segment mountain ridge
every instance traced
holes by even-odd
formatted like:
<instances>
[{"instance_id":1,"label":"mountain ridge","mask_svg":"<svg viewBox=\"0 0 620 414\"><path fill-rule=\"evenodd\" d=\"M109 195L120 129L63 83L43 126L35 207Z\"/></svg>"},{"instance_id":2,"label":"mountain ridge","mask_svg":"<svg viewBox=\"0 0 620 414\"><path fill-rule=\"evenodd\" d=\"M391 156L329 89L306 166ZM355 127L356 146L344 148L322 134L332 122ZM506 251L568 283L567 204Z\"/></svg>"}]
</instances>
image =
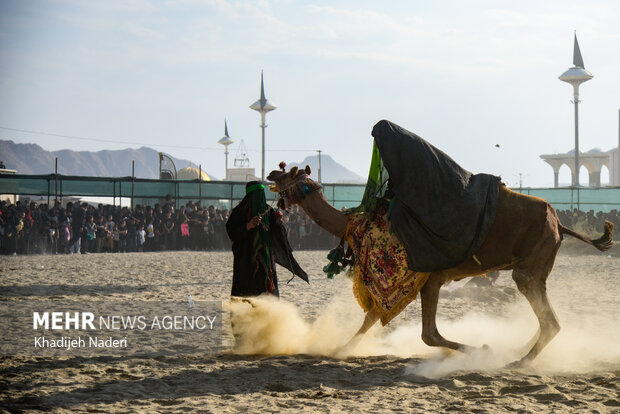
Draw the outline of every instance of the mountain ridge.
<instances>
[{"instance_id":1,"label":"mountain ridge","mask_svg":"<svg viewBox=\"0 0 620 414\"><path fill-rule=\"evenodd\" d=\"M54 172L55 157L58 157L58 173L66 175L110 177L120 177L131 176L132 159L135 164L135 177L156 179L159 175L159 162L158 151L145 146L135 149L88 151L76 151L65 149L54 151L47 151L37 144L29 143L16 143L11 140L0 140L0 161L3 161L7 169L17 170L17 174L50 174ZM321 160L321 181L328 183L365 183L364 179L337 162L330 156L322 153ZM318 181L318 154L307 157L299 163L290 163L288 169L294 166L303 167L309 164L313 172L312 177ZM172 158L178 170L190 165L190 161L176 158L168 155ZM205 170L212 179L218 179Z\"/></svg>"},{"instance_id":2,"label":"mountain ridge","mask_svg":"<svg viewBox=\"0 0 620 414\"><path fill-rule=\"evenodd\" d=\"M321 157L321 182L330 183L363 184L367 181L362 177L335 161L330 155L322 154ZM299 168L305 168L306 164L310 166L312 173L311 175L314 180L318 180L319 164L319 155L311 155L313 156L308 156L302 161L298 163L291 163L286 167L289 169L296 165Z\"/></svg>"},{"instance_id":3,"label":"mountain ridge","mask_svg":"<svg viewBox=\"0 0 620 414\"><path fill-rule=\"evenodd\" d=\"M76 151L65 149L54 151L48 151L36 144L28 143L16 143L10 140L0 140L0 156L7 169L17 170L18 174L49 174L54 172L55 164L55 158L58 158L58 173L66 175L91 176L106 176L110 177L131 176L132 161L134 161L134 173L136 178L159 178L159 156L156 150L144 146L137 149L103 150L94 152L88 151ZM189 165L189 161L171 157L178 169Z\"/></svg>"}]
</instances>

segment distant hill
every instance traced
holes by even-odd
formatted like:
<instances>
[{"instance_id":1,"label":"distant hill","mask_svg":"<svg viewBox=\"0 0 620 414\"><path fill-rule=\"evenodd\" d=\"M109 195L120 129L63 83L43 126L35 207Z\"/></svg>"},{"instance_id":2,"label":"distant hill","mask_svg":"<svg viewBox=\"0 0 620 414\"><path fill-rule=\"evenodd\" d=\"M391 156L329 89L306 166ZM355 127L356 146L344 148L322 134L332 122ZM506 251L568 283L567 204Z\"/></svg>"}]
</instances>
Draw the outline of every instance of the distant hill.
<instances>
[{"instance_id":1,"label":"distant hill","mask_svg":"<svg viewBox=\"0 0 620 414\"><path fill-rule=\"evenodd\" d=\"M9 140L0 140L0 160L4 162L7 169L17 170L18 174L49 174L54 172L54 160L58 156L58 173L66 175L119 177L131 175L131 161L135 160L135 176L139 178L158 178L159 159L157 150L145 147L112 151L106 150L95 152L65 150L55 151L48 151L35 144L19 144ZM365 183L366 179L349 170L332 159L331 155L321 154L321 180L326 183ZM294 166L303 167L310 165L312 172L312 178L318 179L318 155L307 156L301 163L291 163L286 169ZM188 166L190 161L172 158L178 170ZM210 177L217 179L207 171Z\"/></svg>"},{"instance_id":2,"label":"distant hill","mask_svg":"<svg viewBox=\"0 0 620 414\"><path fill-rule=\"evenodd\" d=\"M131 175L132 160L135 160L135 176L139 178L158 178L159 170L159 162L158 151L145 147L112 151L106 150L95 152L63 150L57 151L47 151L35 144L20 144L5 140L0 140L0 160L4 162L7 169L17 170L18 174L49 174L54 172L55 157L58 157L58 173L67 175L117 177ZM178 170L188 166L190 161L172 158ZM213 176L207 172L213 179Z\"/></svg>"},{"instance_id":3,"label":"distant hill","mask_svg":"<svg viewBox=\"0 0 620 414\"><path fill-rule=\"evenodd\" d=\"M334 160L331 156L322 153L321 158L321 181L325 183L345 183L349 184L353 183L358 184L362 184L366 183L366 179L349 170ZM292 163L287 166L287 170L295 165L299 168L305 168L306 165L309 165L312 171L311 175L314 180L318 180L318 163L318 153L317 155L309 156L299 163Z\"/></svg>"}]
</instances>

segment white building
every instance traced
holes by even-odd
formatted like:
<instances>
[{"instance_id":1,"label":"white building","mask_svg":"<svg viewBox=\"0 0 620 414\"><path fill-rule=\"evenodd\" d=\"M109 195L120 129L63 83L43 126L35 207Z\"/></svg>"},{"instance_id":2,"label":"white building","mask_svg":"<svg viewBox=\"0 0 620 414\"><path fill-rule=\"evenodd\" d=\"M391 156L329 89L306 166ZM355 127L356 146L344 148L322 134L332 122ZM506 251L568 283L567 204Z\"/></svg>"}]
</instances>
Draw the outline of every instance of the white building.
<instances>
[{"instance_id":1,"label":"white building","mask_svg":"<svg viewBox=\"0 0 620 414\"><path fill-rule=\"evenodd\" d=\"M583 166L587 169L589 177L588 186L593 187L601 187L601 170L604 165L609 170L609 186L620 186L620 110L619 115L618 147L607 151L603 151L599 148L595 148L583 153L579 152L579 169ZM561 154L544 154L539 156L552 167L554 172L554 187L559 187L559 172L562 165L568 166L571 172L572 182L575 182L575 178L574 149L568 152Z\"/></svg>"},{"instance_id":2,"label":"white building","mask_svg":"<svg viewBox=\"0 0 620 414\"><path fill-rule=\"evenodd\" d=\"M225 181L243 181L245 182L250 181L260 181L260 178L256 177L255 173L255 169L247 167L248 168L230 168L226 170L226 176Z\"/></svg>"},{"instance_id":3,"label":"white building","mask_svg":"<svg viewBox=\"0 0 620 414\"><path fill-rule=\"evenodd\" d=\"M580 152L579 157L579 161L580 169L583 165L587 169L589 177L588 184L589 187L601 187L601 172L603 165L609 170L609 186L620 186L620 167L619 152L618 148L608 151L603 151L597 147L585 153ZM544 154L539 156L552 167L554 172L554 187L559 187L559 172L562 165L567 165L571 172L571 182L575 182L574 159L574 149L564 154Z\"/></svg>"}]
</instances>

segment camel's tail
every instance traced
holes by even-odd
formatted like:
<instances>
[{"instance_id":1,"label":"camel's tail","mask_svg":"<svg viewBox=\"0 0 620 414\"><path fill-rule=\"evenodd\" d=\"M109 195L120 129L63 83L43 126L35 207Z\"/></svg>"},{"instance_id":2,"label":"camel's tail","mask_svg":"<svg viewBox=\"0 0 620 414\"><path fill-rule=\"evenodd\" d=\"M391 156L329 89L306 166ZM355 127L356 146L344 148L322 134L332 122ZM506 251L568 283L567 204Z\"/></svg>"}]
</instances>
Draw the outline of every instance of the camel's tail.
<instances>
[{"instance_id":1,"label":"camel's tail","mask_svg":"<svg viewBox=\"0 0 620 414\"><path fill-rule=\"evenodd\" d=\"M612 235L614 227L613 223L605 220L605 227L603 236L595 240L590 239L560 224L560 234L566 234L570 235L595 247L601 251L606 251L610 249L614 244L612 239Z\"/></svg>"}]
</instances>

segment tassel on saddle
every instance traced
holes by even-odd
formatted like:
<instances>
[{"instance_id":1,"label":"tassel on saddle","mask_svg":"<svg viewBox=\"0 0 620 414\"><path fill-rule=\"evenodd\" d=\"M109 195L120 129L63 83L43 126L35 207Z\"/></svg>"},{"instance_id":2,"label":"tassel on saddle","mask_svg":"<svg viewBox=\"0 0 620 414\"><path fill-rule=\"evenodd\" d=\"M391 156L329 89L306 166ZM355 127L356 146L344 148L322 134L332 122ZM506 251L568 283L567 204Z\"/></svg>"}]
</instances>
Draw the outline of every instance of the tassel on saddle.
<instances>
[{"instance_id":1,"label":"tassel on saddle","mask_svg":"<svg viewBox=\"0 0 620 414\"><path fill-rule=\"evenodd\" d=\"M345 270L347 266L354 265L354 256L351 247L347 245L346 251L344 245L345 241L343 237L340 242L339 246L331 250L327 256L330 263L323 267L323 271L327 274L328 279L333 279L334 275L338 274Z\"/></svg>"}]
</instances>

